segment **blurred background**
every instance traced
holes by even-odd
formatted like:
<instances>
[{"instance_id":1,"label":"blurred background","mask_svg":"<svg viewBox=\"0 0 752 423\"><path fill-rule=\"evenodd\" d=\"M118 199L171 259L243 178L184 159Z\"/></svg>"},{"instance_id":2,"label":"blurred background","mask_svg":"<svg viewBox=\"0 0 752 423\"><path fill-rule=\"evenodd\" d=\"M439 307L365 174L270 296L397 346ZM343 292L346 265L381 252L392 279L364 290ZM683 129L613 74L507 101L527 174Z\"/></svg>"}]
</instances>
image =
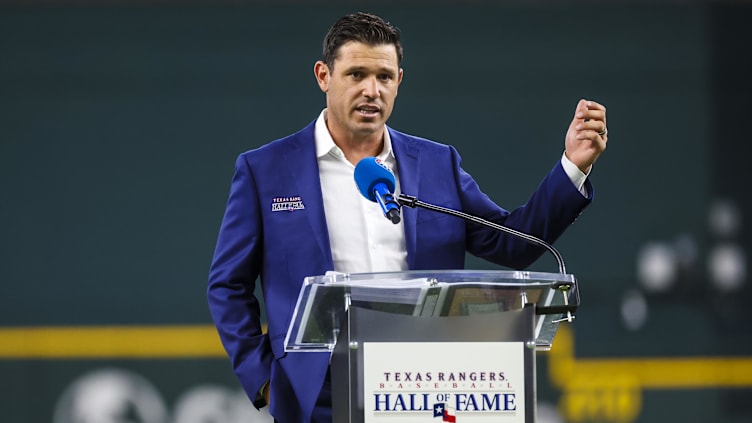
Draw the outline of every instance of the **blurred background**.
<instances>
[{"instance_id":1,"label":"blurred background","mask_svg":"<svg viewBox=\"0 0 752 423\"><path fill-rule=\"evenodd\" d=\"M466 168L494 200L508 209L521 205L561 155L565 131L580 98L594 99L608 106L609 146L590 175L596 190L594 203L556 245L581 284L582 303L575 322L560 331L551 352L538 354L539 422L752 422L752 333L746 320L752 295L749 272L751 201L748 194L750 143L752 6L743 1L357 1L0 0L0 421L39 423L206 423L267 422L269 417L253 410L237 384L214 331L205 300L207 274L237 154L298 130L315 118L325 103L311 73L327 28L341 15L360 10L378 13L402 29L405 75L390 126L457 146ZM554 260L544 256L531 269L556 272ZM471 256L467 268L496 269Z\"/></svg>"}]
</instances>

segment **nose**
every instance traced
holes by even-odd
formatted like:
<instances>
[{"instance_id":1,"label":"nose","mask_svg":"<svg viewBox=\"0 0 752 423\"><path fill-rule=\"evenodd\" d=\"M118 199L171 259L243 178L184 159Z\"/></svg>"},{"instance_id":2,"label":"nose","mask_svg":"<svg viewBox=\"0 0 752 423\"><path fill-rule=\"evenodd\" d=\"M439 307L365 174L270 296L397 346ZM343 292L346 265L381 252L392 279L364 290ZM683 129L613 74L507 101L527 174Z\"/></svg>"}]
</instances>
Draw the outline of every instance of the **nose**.
<instances>
[{"instance_id":1,"label":"nose","mask_svg":"<svg viewBox=\"0 0 752 423\"><path fill-rule=\"evenodd\" d=\"M363 95L368 98L377 98L380 96L380 92L379 87L380 87L379 82L376 77L370 77L364 79L363 86Z\"/></svg>"}]
</instances>

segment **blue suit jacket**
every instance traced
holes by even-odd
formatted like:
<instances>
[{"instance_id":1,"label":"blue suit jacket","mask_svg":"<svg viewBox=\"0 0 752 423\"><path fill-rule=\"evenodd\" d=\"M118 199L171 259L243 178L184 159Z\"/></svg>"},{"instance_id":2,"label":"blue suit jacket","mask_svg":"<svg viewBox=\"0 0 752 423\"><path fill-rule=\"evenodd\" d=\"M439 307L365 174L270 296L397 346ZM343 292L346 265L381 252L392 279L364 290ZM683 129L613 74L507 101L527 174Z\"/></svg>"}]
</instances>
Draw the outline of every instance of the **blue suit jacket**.
<instances>
[{"instance_id":1,"label":"blue suit jacket","mask_svg":"<svg viewBox=\"0 0 752 423\"><path fill-rule=\"evenodd\" d=\"M327 353L285 353L283 343L303 279L307 276L319 275L333 269L319 176L312 123L299 132L240 155L237 160L226 210L219 234L209 278L208 295L210 310L239 381L252 400L266 381L271 380L270 412L279 422L308 422L326 375L329 358ZM526 204L510 213L490 200L460 165L460 157L453 147L412 136L388 128L397 162L401 191L426 202L470 213L553 242L576 218L590 201L579 193L558 163L542 182ZM545 251L526 242L454 217L422 209L403 208L408 265L412 270L463 269L466 251L507 267L524 269ZM274 198L299 197L305 209L281 212L271 210ZM255 282L259 275L267 314L268 334L262 334L259 303L254 294Z\"/></svg>"}]
</instances>

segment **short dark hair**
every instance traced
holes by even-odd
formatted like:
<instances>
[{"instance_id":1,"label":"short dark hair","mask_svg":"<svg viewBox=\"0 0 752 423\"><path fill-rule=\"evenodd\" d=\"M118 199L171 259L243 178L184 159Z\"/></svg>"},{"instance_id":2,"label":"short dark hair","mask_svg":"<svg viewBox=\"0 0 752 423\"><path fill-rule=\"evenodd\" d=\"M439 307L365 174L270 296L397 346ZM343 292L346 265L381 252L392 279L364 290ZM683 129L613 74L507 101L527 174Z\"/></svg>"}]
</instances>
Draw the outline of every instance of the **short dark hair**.
<instances>
[{"instance_id":1,"label":"short dark hair","mask_svg":"<svg viewBox=\"0 0 752 423\"><path fill-rule=\"evenodd\" d=\"M331 70L338 55L340 47L350 41L354 41L373 46L385 44L391 44L395 45L399 66L402 62L403 50L400 40L400 34L398 28L376 15L364 12L358 12L351 14L345 15L332 25L328 31L323 42L323 60Z\"/></svg>"}]
</instances>

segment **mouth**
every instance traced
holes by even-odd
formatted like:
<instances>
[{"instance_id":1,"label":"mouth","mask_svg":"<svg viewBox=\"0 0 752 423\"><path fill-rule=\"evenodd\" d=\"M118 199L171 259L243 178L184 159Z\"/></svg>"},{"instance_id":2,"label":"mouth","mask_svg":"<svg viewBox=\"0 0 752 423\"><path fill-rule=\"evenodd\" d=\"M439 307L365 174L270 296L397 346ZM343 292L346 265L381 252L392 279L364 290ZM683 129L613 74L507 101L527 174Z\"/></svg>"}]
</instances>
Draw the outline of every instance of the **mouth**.
<instances>
[{"instance_id":1,"label":"mouth","mask_svg":"<svg viewBox=\"0 0 752 423\"><path fill-rule=\"evenodd\" d=\"M362 105L355 108L355 111L361 115L367 117L374 117L380 114L380 109L378 106L370 105Z\"/></svg>"}]
</instances>

